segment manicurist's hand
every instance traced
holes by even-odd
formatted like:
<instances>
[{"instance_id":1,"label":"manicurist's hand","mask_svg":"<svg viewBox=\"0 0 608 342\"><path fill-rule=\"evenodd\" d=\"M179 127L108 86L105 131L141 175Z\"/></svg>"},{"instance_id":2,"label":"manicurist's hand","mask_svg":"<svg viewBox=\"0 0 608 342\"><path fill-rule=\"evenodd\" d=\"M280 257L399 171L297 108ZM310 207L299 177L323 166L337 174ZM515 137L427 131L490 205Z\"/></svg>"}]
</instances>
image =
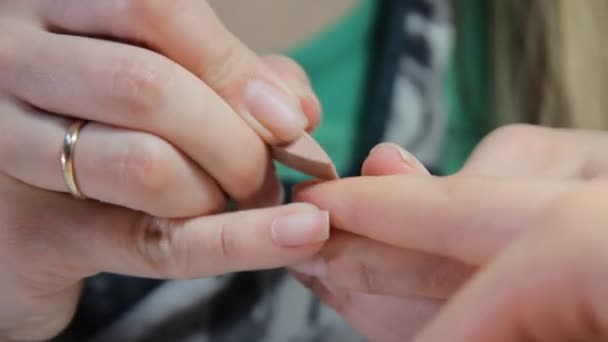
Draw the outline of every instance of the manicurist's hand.
<instances>
[{"instance_id":1,"label":"manicurist's hand","mask_svg":"<svg viewBox=\"0 0 608 342\"><path fill-rule=\"evenodd\" d=\"M370 339L376 341L405 341L417 337L421 341L534 341L580 340L607 337L605 266L607 258L605 245L608 217L604 208L608 184L601 179L608 173L608 158L604 152L608 146L608 135L604 133L567 130L554 130L529 126L513 126L496 131L482 142L459 174L443 178L430 176L414 158L393 145L383 144L373 150L363 168L363 177L300 187L296 197L330 211L334 234L316 258L294 267L294 274Z\"/></svg>"},{"instance_id":2,"label":"manicurist's hand","mask_svg":"<svg viewBox=\"0 0 608 342\"><path fill-rule=\"evenodd\" d=\"M302 70L289 59L278 56L260 58L228 32L205 1L141 1L13 0L0 2L0 274L0 339L47 339L61 330L69 321L78 299L82 278L101 272L164 278L194 278L240 270L277 267L310 257L328 236L328 215L311 205L271 206L281 203L281 186L273 168L268 146L290 142L319 123L319 105ZM230 199L243 211L221 215Z\"/></svg>"},{"instance_id":3,"label":"manicurist's hand","mask_svg":"<svg viewBox=\"0 0 608 342\"><path fill-rule=\"evenodd\" d=\"M79 1L75 0L21 1L3 1L0 8L0 99L2 136L0 142L3 159L2 171L25 183L50 191L67 191L57 160L63 136L71 123L79 119L91 121L84 127L75 152L76 174L81 192L91 198L163 216L182 217L217 211L225 206L225 196L233 199L243 208L280 203L280 186L271 164L267 145L290 142L318 122L320 109L302 71L289 59L278 57L260 58L228 32L205 1L195 0L173 1Z\"/></svg>"}]
</instances>

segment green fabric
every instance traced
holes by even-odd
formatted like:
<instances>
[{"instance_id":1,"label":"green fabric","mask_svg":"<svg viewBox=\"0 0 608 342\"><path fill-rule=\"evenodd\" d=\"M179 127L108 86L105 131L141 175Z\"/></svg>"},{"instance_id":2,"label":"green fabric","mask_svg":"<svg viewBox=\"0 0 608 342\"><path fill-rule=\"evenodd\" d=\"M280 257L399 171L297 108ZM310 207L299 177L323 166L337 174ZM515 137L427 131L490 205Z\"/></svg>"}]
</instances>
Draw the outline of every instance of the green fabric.
<instances>
[{"instance_id":1,"label":"green fabric","mask_svg":"<svg viewBox=\"0 0 608 342\"><path fill-rule=\"evenodd\" d=\"M360 0L358 5L347 15L327 30L299 47L291 51L287 54L301 64L310 77L313 88L318 95L323 108L323 122L313 134L335 163L339 173L343 173L350 165L355 152L359 118L361 111L365 80L371 58L372 35L378 4L377 0ZM306 176L278 164L278 171L282 178L298 182Z\"/></svg>"},{"instance_id":2,"label":"green fabric","mask_svg":"<svg viewBox=\"0 0 608 342\"><path fill-rule=\"evenodd\" d=\"M448 113L448 129L442 154L442 160L440 164L440 171L445 174L452 174L460 169L472 151L479 142L489 131L492 114L493 93L492 86L489 25L490 15L490 3L486 0L463 0L462 6L463 10L461 20L458 28L459 40L452 59L452 64L447 75L445 84L446 106Z\"/></svg>"}]
</instances>

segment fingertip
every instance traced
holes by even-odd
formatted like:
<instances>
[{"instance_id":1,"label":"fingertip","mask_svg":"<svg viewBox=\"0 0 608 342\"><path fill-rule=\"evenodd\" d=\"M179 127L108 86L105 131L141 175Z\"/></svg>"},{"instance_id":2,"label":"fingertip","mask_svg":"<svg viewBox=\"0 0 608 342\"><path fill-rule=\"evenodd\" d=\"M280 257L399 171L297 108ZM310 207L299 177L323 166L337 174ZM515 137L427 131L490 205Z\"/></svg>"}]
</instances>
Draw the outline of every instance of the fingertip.
<instances>
[{"instance_id":1,"label":"fingertip","mask_svg":"<svg viewBox=\"0 0 608 342\"><path fill-rule=\"evenodd\" d=\"M362 167L362 175L367 176L379 176L399 174L405 174L428 175L428 170L420 163L416 157L398 145L391 143L381 143L372 149L369 154Z\"/></svg>"},{"instance_id":2,"label":"fingertip","mask_svg":"<svg viewBox=\"0 0 608 342\"><path fill-rule=\"evenodd\" d=\"M304 113L307 117L309 123L306 129L309 133L315 130L321 121L322 111L322 106L318 98L312 93L303 96L300 101L302 109Z\"/></svg>"},{"instance_id":3,"label":"fingertip","mask_svg":"<svg viewBox=\"0 0 608 342\"><path fill-rule=\"evenodd\" d=\"M274 220L270 227L272 239L277 246L281 247L299 247L318 244L326 241L329 237L329 212L317 210L315 211L306 211L279 217Z\"/></svg>"},{"instance_id":4,"label":"fingertip","mask_svg":"<svg viewBox=\"0 0 608 342\"><path fill-rule=\"evenodd\" d=\"M301 136L309 125L309 120L306 114L302 110L299 99L295 98L291 91L286 90L282 82L274 82L267 80L252 79L248 81L244 89L244 96L245 110L241 115L247 120L270 145L291 143Z\"/></svg>"},{"instance_id":5,"label":"fingertip","mask_svg":"<svg viewBox=\"0 0 608 342\"><path fill-rule=\"evenodd\" d=\"M238 209L243 210L270 207L279 205L283 203L285 199L285 190L282 183L279 178L272 160L269 161L264 182L258 191L248 199L238 203Z\"/></svg>"},{"instance_id":6,"label":"fingertip","mask_svg":"<svg viewBox=\"0 0 608 342\"><path fill-rule=\"evenodd\" d=\"M304 181L292 187L292 196L296 201L301 198L301 196L306 190L311 188L323 182L322 180L316 179L309 179L311 180Z\"/></svg>"},{"instance_id":7,"label":"fingertip","mask_svg":"<svg viewBox=\"0 0 608 342\"><path fill-rule=\"evenodd\" d=\"M310 80L307 75L305 70L296 62L286 56L278 55L268 55L261 58L271 72L277 76L277 82L281 83L282 88L293 96L299 99L300 107L308 120L307 133L312 131L320 124L322 110L322 106L312 87Z\"/></svg>"}]
</instances>

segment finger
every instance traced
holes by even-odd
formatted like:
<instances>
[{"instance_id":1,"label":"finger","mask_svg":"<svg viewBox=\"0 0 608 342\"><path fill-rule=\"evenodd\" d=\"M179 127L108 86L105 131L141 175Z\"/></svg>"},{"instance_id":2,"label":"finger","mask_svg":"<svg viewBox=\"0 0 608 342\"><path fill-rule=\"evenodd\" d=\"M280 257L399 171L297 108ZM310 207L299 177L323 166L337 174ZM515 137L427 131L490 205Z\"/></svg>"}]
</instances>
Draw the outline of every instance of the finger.
<instances>
[{"instance_id":1,"label":"finger","mask_svg":"<svg viewBox=\"0 0 608 342\"><path fill-rule=\"evenodd\" d=\"M189 217L201 214L217 212L225 207L226 203L223 193L211 177L170 144L154 135L90 122L82 128L74 147L74 158L73 162L76 181L81 192L90 198L164 217ZM63 175L60 161L63 139L71 120L39 112L23 106L5 104L1 106L0 126L7 129L0 136L0 171L31 185L47 190L68 192Z\"/></svg>"},{"instance_id":2,"label":"finger","mask_svg":"<svg viewBox=\"0 0 608 342\"><path fill-rule=\"evenodd\" d=\"M301 204L180 220L154 218L134 211L89 201L81 201L36 189L23 190L23 184L0 184L4 193L14 201L0 201L0 213L8 219L15 218L16 225L8 227L1 232L3 241L13 241L0 254L11 255L12 260L21 260L19 265L37 275L56 275L62 279L76 279L103 271L128 275L159 278L196 278L236 271L278 267L301 261L317 252L330 233L327 214L310 205Z\"/></svg>"},{"instance_id":3,"label":"finger","mask_svg":"<svg viewBox=\"0 0 608 342\"><path fill-rule=\"evenodd\" d=\"M424 176L398 175L396 176L351 178L302 188L295 195L295 200L312 203L332 213L332 226L347 231L398 247L419 250L426 253L436 254L456 259L467 264L478 265L492 256L523 229L552 199L578 183L574 181L516 180L458 176L443 178Z\"/></svg>"},{"instance_id":4,"label":"finger","mask_svg":"<svg viewBox=\"0 0 608 342\"><path fill-rule=\"evenodd\" d=\"M390 143L383 143L378 145L371 150L362 167L362 175L367 176L379 176L395 174L407 174L428 175L430 174L426 168L417 159L417 158L397 145Z\"/></svg>"},{"instance_id":5,"label":"finger","mask_svg":"<svg viewBox=\"0 0 608 342\"><path fill-rule=\"evenodd\" d=\"M216 91L270 143L289 142L300 136L308 124L308 119L300 105L301 99L250 50L225 28L206 1L191 0L173 1L128 1L118 0L83 3L77 0L56 0L41 3L41 15L48 25L57 29L85 35L108 36L123 40L140 42L156 50L185 67ZM313 113L313 118L319 114Z\"/></svg>"},{"instance_id":6,"label":"finger","mask_svg":"<svg viewBox=\"0 0 608 342\"><path fill-rule=\"evenodd\" d=\"M307 116L309 122L307 130L311 131L319 125L321 119L322 107L320 102L315 94L309 79L304 69L290 58L280 55L267 55L262 57L262 60L270 70L272 70L300 99L300 104L302 109Z\"/></svg>"},{"instance_id":7,"label":"finger","mask_svg":"<svg viewBox=\"0 0 608 342\"><path fill-rule=\"evenodd\" d=\"M180 66L161 56L143 49L127 45L84 38L45 33L32 38L31 50L24 54L7 73L7 79L15 96L36 107L47 111L151 133L157 135L177 147L205 169L229 195L245 207L258 203L274 205L278 203L268 203L268 198L277 198L278 181L276 177L268 179L268 175L273 173L267 147L254 131L213 91ZM35 56L45 55L43 60Z\"/></svg>"},{"instance_id":8,"label":"finger","mask_svg":"<svg viewBox=\"0 0 608 342\"><path fill-rule=\"evenodd\" d=\"M112 229L108 234L108 239L99 242L100 248L93 259L101 269L117 273L159 278L197 278L230 272L281 267L308 257L318 250L329 235L328 214L308 205L292 205L288 206L203 217L182 221L168 221L163 219L139 218L131 224L130 231ZM126 238L128 248L121 248L115 252L116 258L109 260L103 251L113 249ZM132 263L121 262L121 260L132 260Z\"/></svg>"},{"instance_id":9,"label":"finger","mask_svg":"<svg viewBox=\"0 0 608 342\"><path fill-rule=\"evenodd\" d=\"M332 237L312 260L290 267L299 273L319 278L343 289L362 293L405 297L410 296L420 296L439 299L444 299L450 296L473 273L473 268L446 258L427 254L412 250L399 248L347 233L334 230Z\"/></svg>"},{"instance_id":10,"label":"finger","mask_svg":"<svg viewBox=\"0 0 608 342\"><path fill-rule=\"evenodd\" d=\"M330 306L352 325L356 330L373 341L408 341L419 331L438 310L442 304L442 301L422 298L408 297L396 297L365 294L343 289L328 282L312 277L308 277L292 271L295 278L319 297L322 301Z\"/></svg>"},{"instance_id":11,"label":"finger","mask_svg":"<svg viewBox=\"0 0 608 342\"><path fill-rule=\"evenodd\" d=\"M599 341L608 337L608 310L600 298L606 298L607 292L603 281L608 275L605 268L606 252L605 243L608 233L604 228L607 217L601 201L605 196L607 187L603 185L600 190L589 188L565 197L553 204L531 230L507 249L453 300L417 341L499 341Z\"/></svg>"}]
</instances>

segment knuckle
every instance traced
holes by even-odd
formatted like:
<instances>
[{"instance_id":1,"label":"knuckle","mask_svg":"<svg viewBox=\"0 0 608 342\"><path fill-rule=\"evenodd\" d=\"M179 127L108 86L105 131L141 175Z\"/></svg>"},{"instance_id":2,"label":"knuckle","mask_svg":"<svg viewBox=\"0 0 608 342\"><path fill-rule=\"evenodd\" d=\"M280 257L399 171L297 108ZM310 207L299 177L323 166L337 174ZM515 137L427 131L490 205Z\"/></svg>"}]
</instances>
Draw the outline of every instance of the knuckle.
<instances>
[{"instance_id":1,"label":"knuckle","mask_svg":"<svg viewBox=\"0 0 608 342\"><path fill-rule=\"evenodd\" d=\"M357 283L359 283L363 292L370 293L377 293L378 289L377 283L375 279L376 275L373 269L369 267L367 263L363 261L358 261L355 265L355 273L358 279Z\"/></svg>"},{"instance_id":2,"label":"knuckle","mask_svg":"<svg viewBox=\"0 0 608 342\"><path fill-rule=\"evenodd\" d=\"M330 258L327 262L329 279L333 282L340 284L344 284L348 286L356 289L361 292L373 294L380 290L376 280L377 272L363 260L359 259L352 259L341 256L335 256Z\"/></svg>"},{"instance_id":3,"label":"knuckle","mask_svg":"<svg viewBox=\"0 0 608 342\"><path fill-rule=\"evenodd\" d=\"M296 78L308 81L308 76L306 72L302 66L297 62L288 56L276 54L272 54L263 57L263 61L272 69L279 72L279 73L284 74L295 76Z\"/></svg>"},{"instance_id":4,"label":"knuckle","mask_svg":"<svg viewBox=\"0 0 608 342\"><path fill-rule=\"evenodd\" d=\"M228 228L224 221L217 227L217 237L214 239L215 243L215 247L211 250L216 250L216 254L220 256L221 260L228 261L234 258L237 249L235 243L235 241L230 233Z\"/></svg>"},{"instance_id":5,"label":"knuckle","mask_svg":"<svg viewBox=\"0 0 608 342\"><path fill-rule=\"evenodd\" d=\"M421 272L417 278L420 282L419 287L425 294L434 296L447 297L453 293L473 272L473 268L457 263L452 260L441 257L439 257L427 267L421 269Z\"/></svg>"},{"instance_id":6,"label":"knuckle","mask_svg":"<svg viewBox=\"0 0 608 342\"><path fill-rule=\"evenodd\" d=\"M496 129L489 135L499 137L511 138L516 137L526 137L531 135L535 135L538 131L544 128L530 124L520 123L505 125Z\"/></svg>"},{"instance_id":7,"label":"knuckle","mask_svg":"<svg viewBox=\"0 0 608 342\"><path fill-rule=\"evenodd\" d=\"M231 89L235 89L239 87L232 88L231 85L244 82L249 75L244 71L248 65L253 64L252 57L247 51L240 41L230 38L226 38L222 43L214 47L210 47L209 56L199 67L197 74L215 89L220 89L221 92Z\"/></svg>"},{"instance_id":8,"label":"knuckle","mask_svg":"<svg viewBox=\"0 0 608 342\"><path fill-rule=\"evenodd\" d=\"M181 278L190 271L188 271L190 262L183 238L184 225L182 221L165 219L143 214L137 218L130 236L127 248L136 251L138 259L142 261L145 267L150 271L152 275L173 278Z\"/></svg>"},{"instance_id":9,"label":"knuckle","mask_svg":"<svg viewBox=\"0 0 608 342\"><path fill-rule=\"evenodd\" d=\"M151 58L141 53L133 53L129 55L121 57L115 64L111 81L111 88L110 92L124 107L127 113L134 115L149 115L157 111L167 103L169 96L169 92L174 79L168 67L162 61Z\"/></svg>"},{"instance_id":10,"label":"knuckle","mask_svg":"<svg viewBox=\"0 0 608 342\"><path fill-rule=\"evenodd\" d=\"M268 168L272 167L265 153L250 153L247 158L240 158L240 165L236 165L231 170L231 184L236 190L235 197L240 200L248 200L256 197L262 192L266 184L270 184L267 178L274 176L274 172L269 172Z\"/></svg>"},{"instance_id":11,"label":"knuckle","mask_svg":"<svg viewBox=\"0 0 608 342\"><path fill-rule=\"evenodd\" d=\"M240 256L238 240L227 222L222 220L210 230L209 239L206 240L204 247L205 253L211 260L217 260L218 266L213 266L207 270L207 273L216 273L219 271L226 272L238 261Z\"/></svg>"},{"instance_id":12,"label":"knuckle","mask_svg":"<svg viewBox=\"0 0 608 342\"><path fill-rule=\"evenodd\" d=\"M545 128L529 124L510 124L498 128L489 134L482 142L482 144L491 144L494 146L512 148L514 147L519 148L524 148L529 147L532 142L535 145L545 139L545 134L540 134L546 132L548 128Z\"/></svg>"},{"instance_id":13,"label":"knuckle","mask_svg":"<svg viewBox=\"0 0 608 342\"><path fill-rule=\"evenodd\" d=\"M235 75L242 74L243 82L247 75L241 72L254 55L244 51L248 51L243 44L227 30L206 1L180 0L122 0L121 7L122 16L136 25L139 31L146 31L149 35L160 31L167 30L174 22L190 19L183 16L195 14L201 19L196 23L201 25L201 30L211 37L221 37L221 43L205 46L206 53L202 56L201 63L192 70L197 76L201 77L215 89L222 89L235 81Z\"/></svg>"},{"instance_id":14,"label":"knuckle","mask_svg":"<svg viewBox=\"0 0 608 342\"><path fill-rule=\"evenodd\" d=\"M172 167L173 163L172 153L165 142L159 139L153 138L148 139L137 139L128 144L121 152L114 162L114 171L122 182L120 183L129 187L135 194L144 198L157 198L154 196L164 196L172 189L176 178L176 170Z\"/></svg>"}]
</instances>

